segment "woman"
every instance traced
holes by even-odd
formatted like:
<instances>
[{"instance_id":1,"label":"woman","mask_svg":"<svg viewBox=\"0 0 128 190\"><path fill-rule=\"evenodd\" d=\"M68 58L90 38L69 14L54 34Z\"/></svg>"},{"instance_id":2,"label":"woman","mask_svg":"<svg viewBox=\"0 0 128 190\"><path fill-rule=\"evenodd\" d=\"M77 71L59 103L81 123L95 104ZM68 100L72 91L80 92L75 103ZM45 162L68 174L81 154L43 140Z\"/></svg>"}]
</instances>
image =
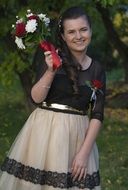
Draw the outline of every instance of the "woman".
<instances>
[{"instance_id":1,"label":"woman","mask_svg":"<svg viewBox=\"0 0 128 190\"><path fill-rule=\"evenodd\" d=\"M52 189L56 188L59 189L66 188L93 190L100 190L100 181L99 170L98 151L95 141L101 127L103 119L103 115L105 91L105 74L100 64L87 55L87 49L90 43L92 34L90 21L88 17L82 9L78 7L72 7L64 12L61 17L58 24L59 48L59 53L62 61L62 65L58 70L53 69L53 61L51 51L45 51L45 65L43 62L41 71L37 81L32 88L31 93L32 98L39 107L31 114L15 141L5 161L2 166L2 173L0 181L0 189L3 190L30 190ZM91 111L89 115L89 110Z\"/></svg>"}]
</instances>

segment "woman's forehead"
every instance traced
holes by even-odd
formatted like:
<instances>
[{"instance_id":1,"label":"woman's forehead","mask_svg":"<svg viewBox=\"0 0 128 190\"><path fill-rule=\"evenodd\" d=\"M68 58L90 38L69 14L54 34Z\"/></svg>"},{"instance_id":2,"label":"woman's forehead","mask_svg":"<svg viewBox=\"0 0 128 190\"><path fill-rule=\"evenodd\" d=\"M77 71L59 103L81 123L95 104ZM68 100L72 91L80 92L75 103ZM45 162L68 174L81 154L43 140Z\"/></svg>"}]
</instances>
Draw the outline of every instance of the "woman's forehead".
<instances>
[{"instance_id":1,"label":"woman's forehead","mask_svg":"<svg viewBox=\"0 0 128 190\"><path fill-rule=\"evenodd\" d=\"M89 26L88 22L85 16L81 16L83 17L79 17L74 19L66 19L63 24L64 28L64 29L68 29L78 27L78 26L83 27Z\"/></svg>"}]
</instances>

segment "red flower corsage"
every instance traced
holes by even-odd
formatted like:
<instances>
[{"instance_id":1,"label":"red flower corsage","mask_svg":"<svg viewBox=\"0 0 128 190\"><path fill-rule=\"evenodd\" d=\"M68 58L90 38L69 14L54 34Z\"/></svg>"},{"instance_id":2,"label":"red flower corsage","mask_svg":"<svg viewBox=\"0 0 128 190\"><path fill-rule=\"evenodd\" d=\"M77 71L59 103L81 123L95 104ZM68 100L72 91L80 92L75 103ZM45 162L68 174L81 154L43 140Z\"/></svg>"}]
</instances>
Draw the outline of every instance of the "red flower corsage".
<instances>
[{"instance_id":1,"label":"red flower corsage","mask_svg":"<svg viewBox=\"0 0 128 190\"><path fill-rule=\"evenodd\" d=\"M100 89L104 86L103 85L102 82L98 80L92 80L91 84L93 88L97 89L95 90Z\"/></svg>"},{"instance_id":2,"label":"red flower corsage","mask_svg":"<svg viewBox=\"0 0 128 190\"><path fill-rule=\"evenodd\" d=\"M93 110L95 107L96 102L97 98L96 93L98 90L102 95L103 93L103 91L101 89L103 86L102 82L98 80L92 80L91 82L91 86L92 92L91 99L89 100L94 101L94 105Z\"/></svg>"}]
</instances>

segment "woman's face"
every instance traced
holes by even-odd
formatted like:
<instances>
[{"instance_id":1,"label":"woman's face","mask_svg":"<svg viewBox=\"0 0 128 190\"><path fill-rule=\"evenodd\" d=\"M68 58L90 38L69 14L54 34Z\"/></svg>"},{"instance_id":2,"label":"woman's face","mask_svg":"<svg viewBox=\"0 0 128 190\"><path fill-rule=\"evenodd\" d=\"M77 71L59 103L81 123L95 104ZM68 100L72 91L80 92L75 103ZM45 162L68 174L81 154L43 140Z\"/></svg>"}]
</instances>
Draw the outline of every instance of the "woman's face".
<instances>
[{"instance_id":1,"label":"woman's face","mask_svg":"<svg viewBox=\"0 0 128 190\"><path fill-rule=\"evenodd\" d=\"M91 33L92 35L91 29L85 16L82 16L75 19L68 19L64 21L63 25L64 29L64 33L62 35L63 40L64 40L72 53L79 52L87 51L86 50L91 40Z\"/></svg>"}]
</instances>

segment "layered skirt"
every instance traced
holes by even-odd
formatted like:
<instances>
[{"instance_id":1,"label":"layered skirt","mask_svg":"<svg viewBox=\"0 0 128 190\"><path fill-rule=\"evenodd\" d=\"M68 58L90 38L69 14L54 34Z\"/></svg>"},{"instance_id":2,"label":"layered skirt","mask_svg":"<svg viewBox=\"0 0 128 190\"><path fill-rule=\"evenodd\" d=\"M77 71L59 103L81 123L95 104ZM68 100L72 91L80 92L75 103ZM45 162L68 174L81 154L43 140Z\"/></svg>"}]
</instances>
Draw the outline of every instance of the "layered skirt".
<instances>
[{"instance_id":1,"label":"layered skirt","mask_svg":"<svg viewBox=\"0 0 128 190\"><path fill-rule=\"evenodd\" d=\"M89 123L88 116L84 115L80 115L58 112L37 108L31 114L22 129L19 133L11 147L6 158L1 167L0 182L0 190L50 190L71 189L76 190L80 189L91 190L100 190L99 162L97 146L94 144L89 158L86 178L80 181L79 182L77 178L74 182L71 173L71 168L73 159L76 154L79 150L86 137L86 133L88 128Z\"/></svg>"}]
</instances>

